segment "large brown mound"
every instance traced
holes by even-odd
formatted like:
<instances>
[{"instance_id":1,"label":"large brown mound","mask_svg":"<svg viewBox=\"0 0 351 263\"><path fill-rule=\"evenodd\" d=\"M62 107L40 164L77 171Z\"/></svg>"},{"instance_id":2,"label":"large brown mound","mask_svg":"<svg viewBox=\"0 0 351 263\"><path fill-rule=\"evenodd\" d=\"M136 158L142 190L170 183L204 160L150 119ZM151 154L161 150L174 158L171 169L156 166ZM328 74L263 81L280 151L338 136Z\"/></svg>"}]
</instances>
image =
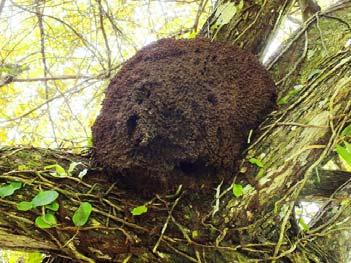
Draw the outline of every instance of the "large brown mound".
<instances>
[{"instance_id":1,"label":"large brown mound","mask_svg":"<svg viewBox=\"0 0 351 263\"><path fill-rule=\"evenodd\" d=\"M234 46L204 39L186 40L163 39L142 49L124 65L108 86L102 110L93 127L93 144L95 148L95 157L98 163L119 175L128 186L138 190L144 189L148 192L164 192L176 183L195 183L205 178L215 179L226 178L233 174L250 129L255 128L274 107L276 95L274 83L269 74L253 55Z\"/></svg>"}]
</instances>

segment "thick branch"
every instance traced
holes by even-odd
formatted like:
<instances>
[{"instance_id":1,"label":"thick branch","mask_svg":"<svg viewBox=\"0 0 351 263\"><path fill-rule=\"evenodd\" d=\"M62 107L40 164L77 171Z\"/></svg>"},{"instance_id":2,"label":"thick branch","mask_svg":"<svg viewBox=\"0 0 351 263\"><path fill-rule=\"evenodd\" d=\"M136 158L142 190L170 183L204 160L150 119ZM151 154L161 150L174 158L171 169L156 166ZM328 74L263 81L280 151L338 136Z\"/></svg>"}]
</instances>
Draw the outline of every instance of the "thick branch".
<instances>
[{"instance_id":1,"label":"thick branch","mask_svg":"<svg viewBox=\"0 0 351 263\"><path fill-rule=\"evenodd\" d=\"M16 250L25 249L23 250L45 251L49 251L53 252L54 251L59 252L59 248L53 243L52 243L45 239L41 240L38 240L38 237L34 238L29 237L31 236L10 234L9 235L8 230L1 230L0 228L0 247L5 248L7 248Z\"/></svg>"}]
</instances>

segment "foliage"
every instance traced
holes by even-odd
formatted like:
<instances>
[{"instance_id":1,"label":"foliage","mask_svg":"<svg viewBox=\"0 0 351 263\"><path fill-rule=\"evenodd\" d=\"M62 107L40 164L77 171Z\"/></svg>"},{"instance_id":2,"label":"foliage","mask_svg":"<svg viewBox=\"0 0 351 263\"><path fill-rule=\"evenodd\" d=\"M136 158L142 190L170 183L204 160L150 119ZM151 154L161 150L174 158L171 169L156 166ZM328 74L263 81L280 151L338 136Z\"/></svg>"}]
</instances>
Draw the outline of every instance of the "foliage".
<instances>
[{"instance_id":1,"label":"foliage","mask_svg":"<svg viewBox=\"0 0 351 263\"><path fill-rule=\"evenodd\" d=\"M282 61L287 58L288 64L278 64L280 70L287 70L278 74L283 83L281 87L283 96L297 83L304 86L297 94L293 92L282 106L262 127L261 132L250 147L250 156L264 156L264 164L253 160L253 165L268 173L258 183L250 187L238 177L236 186L220 184L214 198L206 196L195 205L198 193L180 193L163 197L157 196L145 205L141 205L137 211L150 210L141 217L132 216L129 209L140 203L137 197L124 195L109 184L103 188L98 182L80 181L75 176L53 177L49 172L57 172L56 166L48 170L42 168L57 162L67 174L71 163L81 161L77 156L73 161L71 156L56 152L46 155L49 151L21 149L7 149L0 159L3 187L10 184L8 178L14 172L30 191L19 189L4 198L0 198L2 213L11 215L14 198L24 195L37 192L43 186L56 189L69 205L69 217L84 197L94 204L94 214L89 227L73 228L70 220L59 222L60 226L42 230L35 227L36 239L41 240L55 241L61 253L82 259L87 250L84 240L93 243L96 235L105 235L94 248L107 250L88 251L89 256L108 256L112 248L119 252L127 247L129 252L120 261L132 261L136 259L135 253L142 262L174 259L183 262L187 260L194 262L216 262L211 254L218 256L222 262L233 261L243 262L264 260L275 262L283 261L306 262L313 261L340 262L341 249L349 247L349 239L346 234L350 229L350 206L349 189L345 188L326 198L321 197L324 208L314 225L301 218L297 223L297 230L293 226L293 210L305 187L309 187L315 172L319 170L325 160L334 157L336 152L342 158L349 155L350 94L350 50L340 50L341 39L351 37L343 28L338 40L339 29L335 24L346 27L341 21L351 14L348 9L343 15L333 13L334 18L321 16L313 19L318 22L316 27L306 26L302 32L309 28L308 35L309 41L304 54L288 54ZM24 233L33 227L33 221L29 214L43 212L37 220L40 227L55 226L57 221L50 215L58 207L55 202L22 214L18 211L21 221L3 217L5 226L15 224L14 231ZM1 100L8 99L4 107L7 111L0 118L8 118L10 100L17 97L20 91L15 85L21 82L13 82L0 88L7 91L8 97L2 95ZM29 70L25 67L9 67L1 74L27 74ZM17 134L0 129L0 138L14 138L27 129L20 128ZM38 110L25 117L48 117L47 111ZM63 89L72 80L51 81ZM87 32L83 37L89 41L87 46L95 40L94 35ZM257 168L240 170L249 175L255 175ZM22 111L39 104L24 104ZM15 125L29 122L22 117ZM98 63L87 67L93 70L99 67ZM57 126L65 126L68 122L55 122ZM56 238L61 232L65 235L61 240ZM45 85L41 100L45 102ZM267 4L275 1L256 1ZM89 27L85 18L83 27ZM292 50L299 50L299 46L293 46ZM65 128L78 128L70 124ZM304 63L300 63L305 57L309 59ZM38 35L33 34L33 38L38 39ZM241 198L233 198L235 193ZM251 12L254 6L246 9ZM59 21L53 27L61 25ZM254 27L254 23L250 23L250 28ZM77 46L82 44L78 39ZM53 69L58 66L52 63Z\"/></svg>"},{"instance_id":2,"label":"foliage","mask_svg":"<svg viewBox=\"0 0 351 263\"><path fill-rule=\"evenodd\" d=\"M7 184L0 187L0 197L2 198L14 194L14 192L22 187L22 183L18 182L11 182Z\"/></svg>"},{"instance_id":3,"label":"foliage","mask_svg":"<svg viewBox=\"0 0 351 263\"><path fill-rule=\"evenodd\" d=\"M132 215L137 216L141 215L147 212L148 211L148 207L146 205L143 205L136 207L131 210Z\"/></svg>"},{"instance_id":4,"label":"foliage","mask_svg":"<svg viewBox=\"0 0 351 263\"><path fill-rule=\"evenodd\" d=\"M240 184L233 184L233 186L232 190L235 197L239 197L243 195L244 191L243 190L243 186Z\"/></svg>"},{"instance_id":5,"label":"foliage","mask_svg":"<svg viewBox=\"0 0 351 263\"><path fill-rule=\"evenodd\" d=\"M192 36L200 27L207 15L210 7L209 1L123 1L49 1L34 2L25 0L23 1L7 1L0 14L0 104L2 108L0 112L0 141L8 144L28 144L45 147L78 147L87 145L90 137L90 128L96 117L105 87L120 65L138 49L146 44L163 37L174 36Z\"/></svg>"},{"instance_id":6,"label":"foliage","mask_svg":"<svg viewBox=\"0 0 351 263\"><path fill-rule=\"evenodd\" d=\"M72 218L72 220L75 226L81 226L85 225L88 220L90 215L92 211L92 205L88 202L82 202L79 207L75 212Z\"/></svg>"}]
</instances>

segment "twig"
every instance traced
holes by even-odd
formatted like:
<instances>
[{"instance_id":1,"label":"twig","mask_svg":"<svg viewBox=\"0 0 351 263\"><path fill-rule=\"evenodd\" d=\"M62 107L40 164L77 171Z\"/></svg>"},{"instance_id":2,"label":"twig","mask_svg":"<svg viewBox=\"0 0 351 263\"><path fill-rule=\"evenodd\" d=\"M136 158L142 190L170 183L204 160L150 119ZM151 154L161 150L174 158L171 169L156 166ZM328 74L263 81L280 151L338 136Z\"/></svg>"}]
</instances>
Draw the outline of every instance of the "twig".
<instances>
[{"instance_id":1,"label":"twig","mask_svg":"<svg viewBox=\"0 0 351 263\"><path fill-rule=\"evenodd\" d=\"M283 219L282 223L280 227L279 239L278 240L276 247L275 246L273 257L275 257L278 255L279 251L284 239L286 226L287 226L288 221L290 218L292 211L294 208L294 202L290 202L289 207ZM275 261L271 261L274 263L275 263Z\"/></svg>"},{"instance_id":2,"label":"twig","mask_svg":"<svg viewBox=\"0 0 351 263\"><path fill-rule=\"evenodd\" d=\"M48 68L46 59L45 48L45 36L42 13L39 8L40 4L38 0L36 3L37 7L37 11L36 13L40 32L40 36L41 52L43 68L44 78L47 78L48 72ZM56 146L59 146L58 140L56 135L55 124L52 117L49 103L48 102L46 103L48 118L50 123ZM45 91L45 99L48 100L49 98L49 86L47 81L44 81Z\"/></svg>"},{"instance_id":3,"label":"twig","mask_svg":"<svg viewBox=\"0 0 351 263\"><path fill-rule=\"evenodd\" d=\"M182 196L181 194L175 201L173 204L165 223L161 231L160 236L152 250L153 253L156 253L158 247L167 228L170 220L171 220L173 211L176 206L181 198Z\"/></svg>"},{"instance_id":4,"label":"twig","mask_svg":"<svg viewBox=\"0 0 351 263\"><path fill-rule=\"evenodd\" d=\"M308 34L306 30L305 35L305 44L303 53L299 59L296 62L290 71L280 80L276 83L276 86L278 86L287 79L294 73L297 68L300 64L302 62L303 62L307 55L308 49Z\"/></svg>"}]
</instances>

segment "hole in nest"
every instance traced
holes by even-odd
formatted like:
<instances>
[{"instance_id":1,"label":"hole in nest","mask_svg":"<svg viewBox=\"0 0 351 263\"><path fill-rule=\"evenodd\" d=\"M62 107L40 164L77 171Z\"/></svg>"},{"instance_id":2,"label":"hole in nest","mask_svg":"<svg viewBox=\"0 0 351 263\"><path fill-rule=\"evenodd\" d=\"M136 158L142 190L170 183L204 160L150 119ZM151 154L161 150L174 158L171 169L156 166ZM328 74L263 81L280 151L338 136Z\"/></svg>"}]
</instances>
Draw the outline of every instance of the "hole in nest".
<instances>
[{"instance_id":1,"label":"hole in nest","mask_svg":"<svg viewBox=\"0 0 351 263\"><path fill-rule=\"evenodd\" d=\"M177 169L178 169L186 175L191 176L207 176L214 173L215 173L216 168L211 165L208 165L204 160L200 159L193 162L187 161L180 161L180 162L177 167Z\"/></svg>"},{"instance_id":2,"label":"hole in nest","mask_svg":"<svg viewBox=\"0 0 351 263\"><path fill-rule=\"evenodd\" d=\"M188 162L186 161L182 161L181 163L180 161L179 167L182 172L186 174L188 174L196 172L198 168L198 165L195 163Z\"/></svg>"},{"instance_id":3,"label":"hole in nest","mask_svg":"<svg viewBox=\"0 0 351 263\"><path fill-rule=\"evenodd\" d=\"M207 96L207 99L212 105L216 105L217 104L217 100L214 94L210 94Z\"/></svg>"},{"instance_id":4,"label":"hole in nest","mask_svg":"<svg viewBox=\"0 0 351 263\"><path fill-rule=\"evenodd\" d=\"M130 137L134 132L137 125L138 115L136 114L132 114L134 115L131 115L127 121L127 132Z\"/></svg>"}]
</instances>

